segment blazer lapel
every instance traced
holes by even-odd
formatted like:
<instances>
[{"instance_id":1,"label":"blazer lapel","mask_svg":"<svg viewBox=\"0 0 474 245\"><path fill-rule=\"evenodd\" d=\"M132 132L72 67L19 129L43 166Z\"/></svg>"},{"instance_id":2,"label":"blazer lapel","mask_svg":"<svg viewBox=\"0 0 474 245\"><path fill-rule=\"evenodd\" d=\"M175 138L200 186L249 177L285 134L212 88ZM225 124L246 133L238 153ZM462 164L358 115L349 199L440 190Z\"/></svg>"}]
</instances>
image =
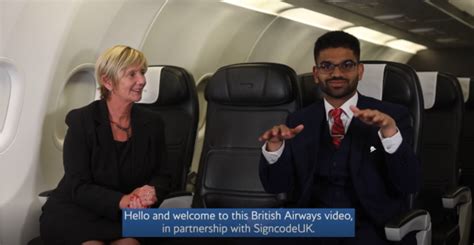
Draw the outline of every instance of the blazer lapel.
<instances>
[{"instance_id":1,"label":"blazer lapel","mask_svg":"<svg viewBox=\"0 0 474 245\"><path fill-rule=\"evenodd\" d=\"M354 117L351 122L349 129L352 135L352 140L350 154L350 168L353 179L357 176L361 166L363 163L363 154L368 151L367 144L367 140L370 133L371 126L366 124L357 118ZM369 104L365 97L359 94L359 99L357 105L359 109L365 109L369 108Z\"/></svg>"},{"instance_id":2,"label":"blazer lapel","mask_svg":"<svg viewBox=\"0 0 474 245\"><path fill-rule=\"evenodd\" d=\"M311 185L312 186L314 174L318 166L317 160L317 156L319 151L321 130L320 130L322 123L326 123L325 120L325 112L324 105L322 101L315 103L305 116L307 119L304 130L303 130L305 138L304 139L304 152L297 154L306 158L302 159L300 165L304 164L301 169L300 176L304 177L303 182L303 188L302 192L307 194L310 189ZM299 200L303 203L310 200Z\"/></svg>"},{"instance_id":3,"label":"blazer lapel","mask_svg":"<svg viewBox=\"0 0 474 245\"><path fill-rule=\"evenodd\" d=\"M143 163L147 152L149 151L149 145L150 147L149 141L151 136L150 132L152 130L148 129L150 120L149 118L143 117L143 113L138 112L142 109L135 105L134 105L132 109L132 116L131 114L133 134L132 139L133 142L132 147L132 159L134 160L134 164L139 164Z\"/></svg>"},{"instance_id":4,"label":"blazer lapel","mask_svg":"<svg viewBox=\"0 0 474 245\"><path fill-rule=\"evenodd\" d=\"M311 167L308 172L313 176L316 169L319 149L321 136L321 128L322 124L327 123L325 119L325 112L324 103L320 102L310 114L309 121L308 135L309 140L306 144L306 150L311 153L307 156L309 156L308 163Z\"/></svg>"},{"instance_id":5,"label":"blazer lapel","mask_svg":"<svg viewBox=\"0 0 474 245\"><path fill-rule=\"evenodd\" d=\"M111 168L111 172L110 176L115 176L116 178L114 181L117 186L119 183L118 163L115 145L111 128L108 116L109 112L105 101L101 100L99 103L99 110L95 113L94 117L97 126L96 130L97 134L97 140L99 147L103 150L99 151L102 156L100 159L104 159L106 162L101 164L108 164L107 168Z\"/></svg>"}]
</instances>

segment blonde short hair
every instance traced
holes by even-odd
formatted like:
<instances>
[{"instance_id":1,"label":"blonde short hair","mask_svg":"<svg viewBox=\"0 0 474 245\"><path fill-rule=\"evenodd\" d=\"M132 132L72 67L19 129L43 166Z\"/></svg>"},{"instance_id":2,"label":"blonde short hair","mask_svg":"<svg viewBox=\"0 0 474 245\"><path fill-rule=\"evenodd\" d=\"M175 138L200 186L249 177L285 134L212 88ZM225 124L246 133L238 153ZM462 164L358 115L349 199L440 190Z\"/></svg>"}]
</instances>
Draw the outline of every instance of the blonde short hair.
<instances>
[{"instance_id":1,"label":"blonde short hair","mask_svg":"<svg viewBox=\"0 0 474 245\"><path fill-rule=\"evenodd\" d=\"M110 96L110 91L104 86L101 77L104 75L111 79L114 86L123 74L121 74L125 69L131 66L137 65L142 66L145 72L146 72L148 66L147 61L143 53L140 51L125 45L117 45L105 51L97 60L95 66L95 74L96 78L100 85L101 99L106 99Z\"/></svg>"}]
</instances>

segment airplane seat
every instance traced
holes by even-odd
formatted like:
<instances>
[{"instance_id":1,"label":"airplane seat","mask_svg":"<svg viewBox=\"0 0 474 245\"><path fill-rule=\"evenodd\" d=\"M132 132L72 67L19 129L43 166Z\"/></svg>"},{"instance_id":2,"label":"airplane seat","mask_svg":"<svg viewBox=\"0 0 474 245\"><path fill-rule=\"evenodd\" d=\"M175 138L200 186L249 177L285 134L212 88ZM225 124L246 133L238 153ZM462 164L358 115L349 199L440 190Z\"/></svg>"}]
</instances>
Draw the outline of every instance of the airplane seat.
<instances>
[{"instance_id":1,"label":"airplane seat","mask_svg":"<svg viewBox=\"0 0 474 245\"><path fill-rule=\"evenodd\" d=\"M285 200L285 194L274 195L266 193L261 184L258 171L262 142L258 142L258 137L266 130L279 123L285 123L287 115L297 110L300 106L300 100L297 89L297 79L294 70L285 65L273 63L242 63L222 67L216 71L206 86L205 97L208 102L206 121L206 129L196 185L196 191L193 202L193 207L216 208L224 208L277 207L282 206Z\"/></svg>"},{"instance_id":2,"label":"airplane seat","mask_svg":"<svg viewBox=\"0 0 474 245\"><path fill-rule=\"evenodd\" d=\"M381 100L405 106L409 111L411 115L411 122L414 132L413 142L411 142L414 151L417 156L420 152L422 123L423 121L423 100L421 88L416 72L410 67L404 64L385 61L363 61L365 69L363 78L358 85L358 90L361 94ZM431 225L429 213L425 210L418 209L414 209L399 217L395 217L386 225L385 230L387 239L394 241L401 241L408 234L415 231L417 235L418 244L430 244L431 234ZM323 98L320 90L314 80L312 73L299 75L299 80L304 106L307 106L315 101ZM413 204L414 195L410 195L406 200L412 208Z\"/></svg>"},{"instance_id":3,"label":"airplane seat","mask_svg":"<svg viewBox=\"0 0 474 245\"><path fill-rule=\"evenodd\" d=\"M410 111L410 121L413 131L413 140L410 142L416 155L420 155L421 137L423 126L423 100L421 87L416 73L410 66L400 63L385 61L363 61L365 69L364 75L358 86L358 91L362 94L373 97L380 100L404 106ZM407 201L412 209L406 213L392 219L385 227L386 238L393 241L400 241L410 233L416 233L417 244L430 244L431 238L431 226L430 215L425 209L415 209L414 204L416 193L408 196Z\"/></svg>"},{"instance_id":4,"label":"airplane seat","mask_svg":"<svg viewBox=\"0 0 474 245\"><path fill-rule=\"evenodd\" d=\"M416 155L420 154L421 140L423 120L423 96L420 84L416 73L410 66L400 63L385 61L363 61L366 69L377 70L384 66L383 81L382 87L381 100L405 106L409 110L411 117L410 119L413 130L413 142L410 142ZM374 87L368 84L366 86L363 82L366 79L373 79L373 77L376 73L370 77L371 73L365 72L364 75L360 89L361 93L375 93L375 91L369 91Z\"/></svg>"},{"instance_id":5,"label":"airplane seat","mask_svg":"<svg viewBox=\"0 0 474 245\"><path fill-rule=\"evenodd\" d=\"M426 209L431 213L433 228L433 244L467 244L470 230L472 200L471 199L471 192L468 187L459 187L459 163L458 153L464 105L461 88L457 79L451 75L439 72L418 72L423 91L425 104L423 138L421 159L423 166L423 187L418 199L418 205Z\"/></svg>"},{"instance_id":6,"label":"airplane seat","mask_svg":"<svg viewBox=\"0 0 474 245\"><path fill-rule=\"evenodd\" d=\"M157 100L152 103L139 103L139 106L143 107L160 114L165 126L165 136L167 151L167 161L168 167L172 174L172 192L185 191L187 178L191 166L197 129L199 113L199 109L196 88L193 76L183 68L179 67L165 65L167 66L150 66L146 74L148 83L153 82L159 83L159 96ZM153 76L159 76L158 82Z\"/></svg>"},{"instance_id":7,"label":"airplane seat","mask_svg":"<svg viewBox=\"0 0 474 245\"><path fill-rule=\"evenodd\" d=\"M474 165L472 162L472 155L471 150L474 149L474 77L463 79L464 86L462 86L463 90L464 98L464 109L465 107L463 121L462 137L460 145L460 157L461 167L460 184L467 186L472 190L474 187ZM471 243L474 242L474 227L471 222Z\"/></svg>"},{"instance_id":8,"label":"airplane seat","mask_svg":"<svg viewBox=\"0 0 474 245\"><path fill-rule=\"evenodd\" d=\"M410 112L410 120L413 131L413 138L411 144L416 155L420 156L422 138L421 140L424 122L423 113L424 104L422 90L418 77L414 69L407 65L399 63L386 61L363 61L365 67L364 78L360 81L358 89L363 94L376 94L381 100L405 106ZM428 212L415 204L416 200L416 194L411 194L408 201L411 210L406 213L394 218L385 226L385 232L388 239L394 241L400 241L405 236L411 232L415 232L418 244L431 244L431 217ZM366 82L374 79L383 82L381 85ZM378 91L377 86L382 86L381 93ZM378 71L383 68L383 75Z\"/></svg>"}]
</instances>

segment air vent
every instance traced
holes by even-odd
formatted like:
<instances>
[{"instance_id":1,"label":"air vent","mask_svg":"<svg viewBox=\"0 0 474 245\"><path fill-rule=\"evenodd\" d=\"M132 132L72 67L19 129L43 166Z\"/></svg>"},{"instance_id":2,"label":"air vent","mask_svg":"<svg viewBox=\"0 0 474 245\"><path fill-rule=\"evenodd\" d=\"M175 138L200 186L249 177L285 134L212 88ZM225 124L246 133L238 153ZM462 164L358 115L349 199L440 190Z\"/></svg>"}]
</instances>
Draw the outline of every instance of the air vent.
<instances>
[{"instance_id":1,"label":"air vent","mask_svg":"<svg viewBox=\"0 0 474 245\"><path fill-rule=\"evenodd\" d=\"M430 27L428 28L417 28L409 30L410 32L415 33L427 33L432 32L436 29Z\"/></svg>"},{"instance_id":2,"label":"air vent","mask_svg":"<svg viewBox=\"0 0 474 245\"><path fill-rule=\"evenodd\" d=\"M444 43L451 43L459 40L456 38L439 38L435 40L437 41L435 42Z\"/></svg>"}]
</instances>

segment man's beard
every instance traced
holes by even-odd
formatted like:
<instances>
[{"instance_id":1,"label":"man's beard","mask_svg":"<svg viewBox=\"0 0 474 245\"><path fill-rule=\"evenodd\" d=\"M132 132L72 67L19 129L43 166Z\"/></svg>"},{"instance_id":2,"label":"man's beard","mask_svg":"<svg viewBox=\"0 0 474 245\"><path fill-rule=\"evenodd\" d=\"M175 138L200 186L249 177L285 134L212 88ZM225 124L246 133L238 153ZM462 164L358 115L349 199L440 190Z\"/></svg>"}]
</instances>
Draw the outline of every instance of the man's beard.
<instances>
[{"instance_id":1,"label":"man's beard","mask_svg":"<svg viewBox=\"0 0 474 245\"><path fill-rule=\"evenodd\" d=\"M323 93L332 98L339 99L347 97L353 94L357 89L358 82L359 80L359 76L357 76L352 82L348 79L341 77L333 77L328 79L323 82L320 83L320 88ZM341 80L346 82L348 86L345 88L337 91L331 88L328 84L328 83L333 80Z\"/></svg>"}]
</instances>

